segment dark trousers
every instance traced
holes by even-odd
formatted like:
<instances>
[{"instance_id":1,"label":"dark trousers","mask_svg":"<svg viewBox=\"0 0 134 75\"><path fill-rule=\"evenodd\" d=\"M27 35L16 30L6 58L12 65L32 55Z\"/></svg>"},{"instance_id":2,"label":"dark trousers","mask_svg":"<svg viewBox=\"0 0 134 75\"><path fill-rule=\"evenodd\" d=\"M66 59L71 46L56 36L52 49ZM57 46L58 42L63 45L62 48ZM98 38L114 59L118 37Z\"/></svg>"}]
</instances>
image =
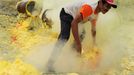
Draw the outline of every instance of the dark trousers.
<instances>
[{"instance_id":1,"label":"dark trousers","mask_svg":"<svg viewBox=\"0 0 134 75\"><path fill-rule=\"evenodd\" d=\"M61 51L65 44L68 40L70 36L71 23L73 19L73 17L69 14L67 14L64 10L64 9L63 7L60 13L60 17L61 29L60 33L58 37L58 39L54 47L49 59L47 65L47 67L49 71L53 71L54 70L53 66L57 59L60 54Z\"/></svg>"},{"instance_id":2,"label":"dark trousers","mask_svg":"<svg viewBox=\"0 0 134 75\"><path fill-rule=\"evenodd\" d=\"M67 41L69 39L70 35L71 23L73 19L73 17L69 14L65 13L64 9L63 7L60 13L60 17L61 29L60 34L58 38L60 40L66 40Z\"/></svg>"}]
</instances>

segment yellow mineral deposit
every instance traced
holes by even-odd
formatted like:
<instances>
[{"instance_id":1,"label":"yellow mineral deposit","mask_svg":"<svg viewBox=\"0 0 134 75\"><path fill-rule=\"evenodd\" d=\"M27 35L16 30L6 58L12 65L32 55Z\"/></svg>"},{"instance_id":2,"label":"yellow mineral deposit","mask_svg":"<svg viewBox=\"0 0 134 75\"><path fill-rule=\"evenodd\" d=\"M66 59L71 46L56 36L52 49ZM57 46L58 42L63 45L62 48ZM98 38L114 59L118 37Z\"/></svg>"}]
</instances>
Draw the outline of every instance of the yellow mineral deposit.
<instances>
[{"instance_id":1,"label":"yellow mineral deposit","mask_svg":"<svg viewBox=\"0 0 134 75\"><path fill-rule=\"evenodd\" d=\"M1 61L0 62L0 75L41 75L39 71L31 65L23 62L21 59L16 59L16 60L12 62L10 61L3 61L5 60Z\"/></svg>"},{"instance_id":2,"label":"yellow mineral deposit","mask_svg":"<svg viewBox=\"0 0 134 75\"><path fill-rule=\"evenodd\" d=\"M90 66L88 67L93 70L94 68L95 70L97 66L98 68L101 58L101 50L99 48L95 47L91 48L91 49L86 51L82 54L82 58L84 62L84 65L86 63L88 65L86 66ZM87 62L85 62L85 61L86 61Z\"/></svg>"},{"instance_id":3,"label":"yellow mineral deposit","mask_svg":"<svg viewBox=\"0 0 134 75\"><path fill-rule=\"evenodd\" d=\"M57 34L53 32L51 32L50 28L45 25L44 23L40 22L40 24L38 24L40 20L38 22L37 19L40 19L38 18L37 17L35 21L33 17L31 17L27 19L26 20L22 20L18 21L18 22L14 28L10 29L11 37L11 43L15 46L19 47L20 49L23 53L27 53L28 49L32 47L34 45L41 43L45 43L47 44L51 42L49 41L55 41L53 40L57 38ZM43 25L41 27L34 31L34 30L32 31L28 30L28 26L29 28L31 24L33 24L36 26L32 28L34 28L39 25ZM43 34L43 36L39 35L43 33L44 32L46 33L45 37ZM46 42L41 41L43 40ZM52 35L52 36L50 35L51 33Z\"/></svg>"}]
</instances>

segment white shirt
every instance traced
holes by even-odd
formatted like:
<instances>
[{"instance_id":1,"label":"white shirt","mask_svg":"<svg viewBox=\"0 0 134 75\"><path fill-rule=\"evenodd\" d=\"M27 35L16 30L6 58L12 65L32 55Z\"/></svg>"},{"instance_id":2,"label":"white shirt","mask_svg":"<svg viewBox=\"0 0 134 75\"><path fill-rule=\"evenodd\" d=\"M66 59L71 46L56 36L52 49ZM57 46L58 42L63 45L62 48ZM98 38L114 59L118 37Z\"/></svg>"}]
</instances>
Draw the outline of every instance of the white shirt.
<instances>
[{"instance_id":1,"label":"white shirt","mask_svg":"<svg viewBox=\"0 0 134 75\"><path fill-rule=\"evenodd\" d=\"M64 7L65 12L73 16L74 19L75 17L79 12L80 14L80 10L84 4L87 4L91 6L94 13L96 6L97 8L98 1L96 0L78 0L78 1L65 6ZM96 16L93 12L88 18L90 20L98 18L97 17L97 14Z\"/></svg>"}]
</instances>

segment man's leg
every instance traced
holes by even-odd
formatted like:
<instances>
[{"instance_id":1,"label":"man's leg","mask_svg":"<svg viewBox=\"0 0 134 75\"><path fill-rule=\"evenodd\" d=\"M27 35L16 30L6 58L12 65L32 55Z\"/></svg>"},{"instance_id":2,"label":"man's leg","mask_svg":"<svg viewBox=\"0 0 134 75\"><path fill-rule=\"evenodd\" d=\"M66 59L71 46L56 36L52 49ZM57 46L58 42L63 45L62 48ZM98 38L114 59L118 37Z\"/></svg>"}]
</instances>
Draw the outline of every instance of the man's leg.
<instances>
[{"instance_id":1,"label":"man's leg","mask_svg":"<svg viewBox=\"0 0 134 75\"><path fill-rule=\"evenodd\" d=\"M47 64L47 67L49 72L55 72L54 68L54 64L58 58L59 54L60 56L61 51L64 46L66 42L65 40L57 40L57 41L53 49Z\"/></svg>"},{"instance_id":2,"label":"man's leg","mask_svg":"<svg viewBox=\"0 0 134 75\"><path fill-rule=\"evenodd\" d=\"M57 59L60 54L61 51L65 44L68 40L70 36L71 23L73 19L74 18L70 15L66 13L65 13L64 9L62 9L60 15L61 27L61 31L57 41L51 55L50 56L50 57L48 61L48 65L46 66L48 66L48 70L50 71L54 71L54 70L53 66Z\"/></svg>"}]
</instances>

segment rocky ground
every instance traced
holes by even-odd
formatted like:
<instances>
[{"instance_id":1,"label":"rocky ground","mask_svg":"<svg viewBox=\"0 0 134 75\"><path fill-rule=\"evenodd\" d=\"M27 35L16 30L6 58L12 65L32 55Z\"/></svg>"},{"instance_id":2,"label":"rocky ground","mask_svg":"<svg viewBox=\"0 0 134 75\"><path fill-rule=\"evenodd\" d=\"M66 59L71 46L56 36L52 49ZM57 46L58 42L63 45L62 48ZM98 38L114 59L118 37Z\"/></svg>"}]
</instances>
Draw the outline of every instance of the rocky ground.
<instances>
[{"instance_id":1,"label":"rocky ground","mask_svg":"<svg viewBox=\"0 0 134 75\"><path fill-rule=\"evenodd\" d=\"M11 44L12 40L16 40L17 39L11 36L14 34L14 30L12 34L10 30L15 28L17 23L18 23L18 12L16 10L16 3L20 0L0 0L0 42L0 60L6 60L6 63L9 60L14 61L11 59L16 59L16 57L21 57L25 56L23 54L27 53L28 48L33 46L34 45L35 45L43 40L46 40L41 36L37 36L39 35L35 32L34 34L31 34L31 32L26 32L28 31L24 29L20 30L22 32L16 32L22 34L17 37L22 37L19 42L19 45L21 45L21 47L15 44ZM107 73L99 74L92 74L95 75L134 75L134 41L134 24L134 15L133 17L134 9L133 11L134 7L133 5L134 3L132 0L126 1L121 2L121 0L118 0L117 2L119 6L119 8L117 10L118 14L119 12L120 21L122 26L119 26L119 29L115 31L118 33L116 34L123 38L120 39L126 43L125 47L127 55L124 57L122 63L120 64L121 66L121 68L119 69L112 70ZM19 50L26 49L23 51L15 51L19 49L21 49ZM49 40L54 40L51 36ZM0 75L7 75L5 72L5 74L1 74L0 72ZM36 74L31 74L34 75L40 74L38 73ZM25 39L27 40L24 40L23 40L21 39ZM25 43L24 45L24 41L26 41ZM36 32L41 32L39 31L38 31ZM26 36L28 38L26 39ZM28 40L30 40L31 41L27 41ZM46 42L51 42L49 41L48 41ZM15 74L13 75L18 75L16 74ZM37 40L40 39L42 40ZM17 61L13 62L14 63ZM25 33L25 37L24 35ZM1 62L0 65L1 66ZM9 70L8 68L7 70ZM9 75L11 74L7 74ZM30 42L32 43L29 43ZM20 63L20 60L19 61ZM4 64L5 66L5 63ZM0 68L1 70L1 67ZM13 71L13 68L12 69Z\"/></svg>"}]
</instances>

